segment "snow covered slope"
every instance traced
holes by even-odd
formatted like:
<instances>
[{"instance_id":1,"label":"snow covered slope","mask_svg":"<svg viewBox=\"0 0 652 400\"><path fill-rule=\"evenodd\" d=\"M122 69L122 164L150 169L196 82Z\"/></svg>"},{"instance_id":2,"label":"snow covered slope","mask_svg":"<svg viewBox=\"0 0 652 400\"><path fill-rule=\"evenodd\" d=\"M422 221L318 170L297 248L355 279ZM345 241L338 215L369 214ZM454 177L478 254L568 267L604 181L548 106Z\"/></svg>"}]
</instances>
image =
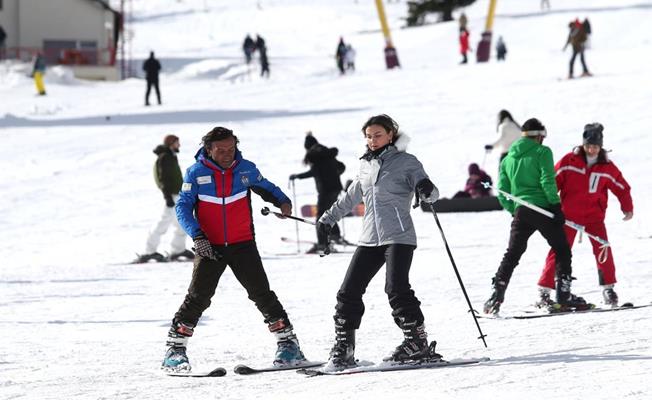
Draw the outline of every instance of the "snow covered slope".
<instances>
[{"instance_id":1,"label":"snow covered slope","mask_svg":"<svg viewBox=\"0 0 652 400\"><path fill-rule=\"evenodd\" d=\"M117 83L75 82L63 69L50 69L46 82L48 97L37 97L26 66L0 62L0 134L5 150L0 162L0 325L0 398L61 399L192 397L230 399L278 398L371 399L399 398L562 397L602 399L649 397L652 362L652 309L528 320L481 321L490 349L483 349L431 214L413 212L419 242L410 276L423 308L430 338L439 341L439 351L449 358L490 356L493 362L480 366L331 378L304 378L292 372L256 376L190 380L169 379L158 372L169 322L183 298L191 275L191 264L122 265L144 248L144 241L163 204L151 176L154 146L169 132L181 137L180 163L189 167L202 134L219 124L236 130L244 156L254 161L267 178L287 191L288 174L303 171L303 134L309 128L324 145L337 146L351 178L364 147L360 127L372 114L389 113L413 139L409 150L419 157L444 196L462 188L469 162L483 163L484 145L495 139L495 116L502 107L511 111L519 123L535 115L548 127L548 144L558 159L580 141L583 124L599 120L605 127L605 145L633 187L635 217L624 224L615 197L606 216L619 279L617 290L622 300L642 304L652 302L650 264L652 179L646 170L652 166L649 67L652 56L648 22L652 16L652 0L552 0L553 10L540 14L537 0L499 0L494 30L508 43L507 62L459 65L456 22L400 30L406 2L385 4L402 69L385 71L382 39L373 2L344 0L212 0L141 0L134 3L134 52L141 61L153 49L161 59L163 106L143 107L144 81L135 78ZM326 360L333 338L332 316L335 297L351 255L275 257L297 250L294 244L281 242L280 236L294 237L295 224L255 214L257 241L273 288L290 314L307 358ZM226 273L188 348L196 370L247 363L261 365L271 361L275 345L261 317L231 273ZM475 309L490 295L490 281L507 246L510 218L504 211L474 214L442 214L440 218ZM366 309L355 352L360 359L378 361L401 341L401 333L393 324L380 273L365 294ZM505 314L522 309L535 301L537 281L548 246L536 235L515 273L503 307ZM594 78L566 81L569 52L562 52L570 19L589 17L594 31L586 58ZM583 242L574 248L574 292L596 303L602 298L589 245ZM243 65L240 45L246 33L263 35L269 47L271 79L263 80ZM339 77L333 56L340 35L357 49L357 73ZM466 10L474 49L483 28L489 0L479 0ZM297 205L315 202L314 183L309 180L297 182ZM360 219L346 219L346 237L355 241ZM495 177L497 155L489 155L483 165ZM301 225L301 238L313 238L312 227ZM265 204L256 197L254 211Z\"/></svg>"}]
</instances>

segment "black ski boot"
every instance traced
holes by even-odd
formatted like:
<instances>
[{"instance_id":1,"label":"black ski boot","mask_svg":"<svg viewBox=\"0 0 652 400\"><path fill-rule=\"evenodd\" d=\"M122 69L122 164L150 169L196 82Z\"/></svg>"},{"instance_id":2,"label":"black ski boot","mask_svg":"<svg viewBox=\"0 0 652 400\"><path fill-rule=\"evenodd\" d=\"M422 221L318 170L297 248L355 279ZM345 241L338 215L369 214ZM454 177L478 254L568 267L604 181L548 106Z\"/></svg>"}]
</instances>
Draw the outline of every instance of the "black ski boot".
<instances>
[{"instance_id":1,"label":"black ski boot","mask_svg":"<svg viewBox=\"0 0 652 400\"><path fill-rule=\"evenodd\" d=\"M539 287L538 290L539 295L539 299L535 302L535 307L543 309L547 309L553 305L554 303L550 295L551 293L551 289L546 287Z\"/></svg>"},{"instance_id":2,"label":"black ski boot","mask_svg":"<svg viewBox=\"0 0 652 400\"><path fill-rule=\"evenodd\" d=\"M485 302L483 310L485 314L498 314L500 309L501 304L504 302L504 298L507 286L507 283L494 277L492 278L493 292L489 300Z\"/></svg>"},{"instance_id":3,"label":"black ski boot","mask_svg":"<svg viewBox=\"0 0 652 400\"><path fill-rule=\"evenodd\" d=\"M330 353L327 368L340 369L350 368L356 365L356 361L354 357L355 345L355 329L344 329L345 320L341 318L335 318L335 332L336 334L335 343Z\"/></svg>"},{"instance_id":4,"label":"black ski boot","mask_svg":"<svg viewBox=\"0 0 652 400\"><path fill-rule=\"evenodd\" d=\"M132 262L135 264L146 263L150 261L151 260L153 260L157 262L166 262L168 261L166 257L161 254L157 252L152 253L140 255Z\"/></svg>"},{"instance_id":5,"label":"black ski boot","mask_svg":"<svg viewBox=\"0 0 652 400\"><path fill-rule=\"evenodd\" d=\"M551 307L551 311L583 310L589 309L594 307L594 305L586 302L582 297L576 296L571 293L571 285L574 278L569 275L563 274L558 277L556 285L556 303Z\"/></svg>"},{"instance_id":6,"label":"black ski boot","mask_svg":"<svg viewBox=\"0 0 652 400\"><path fill-rule=\"evenodd\" d=\"M168 346L161 368L167 371L176 372L188 372L192 369L186 354L187 339L193 335L193 327L180 322L177 323L173 324L168 333L168 338L165 344Z\"/></svg>"},{"instance_id":7,"label":"black ski boot","mask_svg":"<svg viewBox=\"0 0 652 400\"><path fill-rule=\"evenodd\" d=\"M417 321L405 322L401 320L400 325L404 335L404 340L393 352L390 356L384 358L383 361L400 363L412 361L426 360L430 358L430 348L428 344L426 331L423 322L419 324Z\"/></svg>"},{"instance_id":8,"label":"black ski boot","mask_svg":"<svg viewBox=\"0 0 652 400\"><path fill-rule=\"evenodd\" d=\"M171 254L169 258L170 261L174 261L183 260L190 261L194 259L196 255L190 250L186 249L181 252L172 254Z\"/></svg>"}]
</instances>

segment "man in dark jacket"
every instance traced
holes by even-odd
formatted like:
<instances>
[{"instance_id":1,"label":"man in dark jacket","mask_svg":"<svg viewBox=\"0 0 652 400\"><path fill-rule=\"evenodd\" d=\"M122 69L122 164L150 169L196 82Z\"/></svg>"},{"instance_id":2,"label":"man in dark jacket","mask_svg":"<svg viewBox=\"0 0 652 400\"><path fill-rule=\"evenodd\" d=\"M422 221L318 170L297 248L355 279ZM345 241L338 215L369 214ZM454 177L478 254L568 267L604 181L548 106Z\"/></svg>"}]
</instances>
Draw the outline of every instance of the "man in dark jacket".
<instances>
[{"instance_id":1,"label":"man in dark jacket","mask_svg":"<svg viewBox=\"0 0 652 400\"><path fill-rule=\"evenodd\" d=\"M330 148L318 143L317 139L312 135L312 132L308 132L305 139L304 144L306 151L304 163L310 166L309 170L303 173L290 175L290 180L314 177L318 194L317 209L316 219L318 220L335 202L343 188L340 179L340 175L345 171L345 165L336 159L338 152L338 148ZM329 237L317 229L317 244L307 251L309 254L323 252L329 245ZM331 231L330 238L337 243L341 238L339 228L336 223Z\"/></svg>"},{"instance_id":2,"label":"man in dark jacket","mask_svg":"<svg viewBox=\"0 0 652 400\"><path fill-rule=\"evenodd\" d=\"M513 272L526 249L528 239L535 231L539 231L556 253L556 300L560 308L588 308L587 303L581 298L571 294L571 251L564 232L565 217L563 213L556 183L552 151L542 143L547 134L545 127L537 118L531 118L522 125L522 138L512 144L507 155L500 164L498 189L551 212L555 218L550 218L538 212L517 203L499 192L498 198L503 208L513 215L508 248L493 279L493 293L484 306L484 312L497 314L504 299L505 293Z\"/></svg>"},{"instance_id":3,"label":"man in dark jacket","mask_svg":"<svg viewBox=\"0 0 652 400\"><path fill-rule=\"evenodd\" d=\"M1 25L0 26L0 60L4 58L5 57L4 52L5 54L5 41L7 36L5 31Z\"/></svg>"},{"instance_id":4,"label":"man in dark jacket","mask_svg":"<svg viewBox=\"0 0 652 400\"><path fill-rule=\"evenodd\" d=\"M145 105L149 107L149 97L152 86L153 86L156 92L158 103L160 106L161 102L161 97L159 87L159 73L161 69L161 65L159 61L155 58L153 50L149 57L143 64L142 69L145 71L146 75L147 86L145 98Z\"/></svg>"},{"instance_id":5,"label":"man in dark jacket","mask_svg":"<svg viewBox=\"0 0 652 400\"><path fill-rule=\"evenodd\" d=\"M174 207L179 195L183 181L182 175L176 154L180 148L179 138L174 135L167 135L164 139L163 144L157 146L152 152L158 156L154 166L154 177L157 185L163 194L165 205L159 221L150 232L147 240L145 253L139 256L135 262L142 263L152 260L163 262L168 260L162 254L157 252L157 248L163 236L172 224L174 233L171 243L170 260L175 261L182 259L194 259L194 254L185 248L186 237L185 233L177 220Z\"/></svg>"}]
</instances>

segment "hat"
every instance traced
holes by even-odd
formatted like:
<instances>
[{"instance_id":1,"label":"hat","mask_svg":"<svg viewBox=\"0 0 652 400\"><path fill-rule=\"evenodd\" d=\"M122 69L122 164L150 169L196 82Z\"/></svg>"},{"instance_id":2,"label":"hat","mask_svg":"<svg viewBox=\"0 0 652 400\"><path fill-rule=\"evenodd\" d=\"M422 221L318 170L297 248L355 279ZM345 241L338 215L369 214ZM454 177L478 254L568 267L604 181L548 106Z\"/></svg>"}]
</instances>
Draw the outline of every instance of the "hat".
<instances>
[{"instance_id":1,"label":"hat","mask_svg":"<svg viewBox=\"0 0 652 400\"><path fill-rule=\"evenodd\" d=\"M545 137L547 136L547 132L545 126L538 119L534 118L530 118L523 124L522 129L523 136L532 137L540 136Z\"/></svg>"},{"instance_id":2,"label":"hat","mask_svg":"<svg viewBox=\"0 0 652 400\"><path fill-rule=\"evenodd\" d=\"M168 147L175 143L175 142L179 141L179 138L177 136L170 134L164 137L163 144Z\"/></svg>"},{"instance_id":3,"label":"hat","mask_svg":"<svg viewBox=\"0 0 652 400\"><path fill-rule=\"evenodd\" d=\"M304 147L306 150L318 143L317 139L313 136L311 131L308 131L305 138L304 143Z\"/></svg>"},{"instance_id":4,"label":"hat","mask_svg":"<svg viewBox=\"0 0 652 400\"><path fill-rule=\"evenodd\" d=\"M585 125L583 135L583 145L591 144L600 146L601 148L603 145L603 130L604 128L602 124L596 122L589 124Z\"/></svg>"}]
</instances>

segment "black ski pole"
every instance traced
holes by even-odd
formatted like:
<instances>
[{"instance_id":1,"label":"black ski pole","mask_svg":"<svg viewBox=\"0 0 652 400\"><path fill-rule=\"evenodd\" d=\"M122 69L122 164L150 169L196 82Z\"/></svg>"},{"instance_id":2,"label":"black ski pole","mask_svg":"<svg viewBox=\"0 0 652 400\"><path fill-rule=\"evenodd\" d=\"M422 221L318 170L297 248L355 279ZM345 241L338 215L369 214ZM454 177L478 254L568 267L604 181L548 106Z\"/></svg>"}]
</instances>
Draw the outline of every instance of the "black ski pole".
<instances>
[{"instance_id":1,"label":"black ski pole","mask_svg":"<svg viewBox=\"0 0 652 400\"><path fill-rule=\"evenodd\" d=\"M434 203L429 203L433 215L442 237L445 247L462 290L466 300L470 308L469 311L472 315L480 335L478 338L482 340L486 348L487 346L485 339L486 335L482 331L476 316L476 311L474 310L467 293L461 277L457 268L443 230L434 207Z\"/></svg>"},{"instance_id":2,"label":"black ski pole","mask_svg":"<svg viewBox=\"0 0 652 400\"><path fill-rule=\"evenodd\" d=\"M268 214L273 214L279 217L284 218L292 219L296 221L302 222L307 224L316 225L316 223L302 218L291 216L286 216L281 213L276 212L272 211L267 207L263 207L261 210L261 214L265 216L270 215Z\"/></svg>"}]
</instances>

